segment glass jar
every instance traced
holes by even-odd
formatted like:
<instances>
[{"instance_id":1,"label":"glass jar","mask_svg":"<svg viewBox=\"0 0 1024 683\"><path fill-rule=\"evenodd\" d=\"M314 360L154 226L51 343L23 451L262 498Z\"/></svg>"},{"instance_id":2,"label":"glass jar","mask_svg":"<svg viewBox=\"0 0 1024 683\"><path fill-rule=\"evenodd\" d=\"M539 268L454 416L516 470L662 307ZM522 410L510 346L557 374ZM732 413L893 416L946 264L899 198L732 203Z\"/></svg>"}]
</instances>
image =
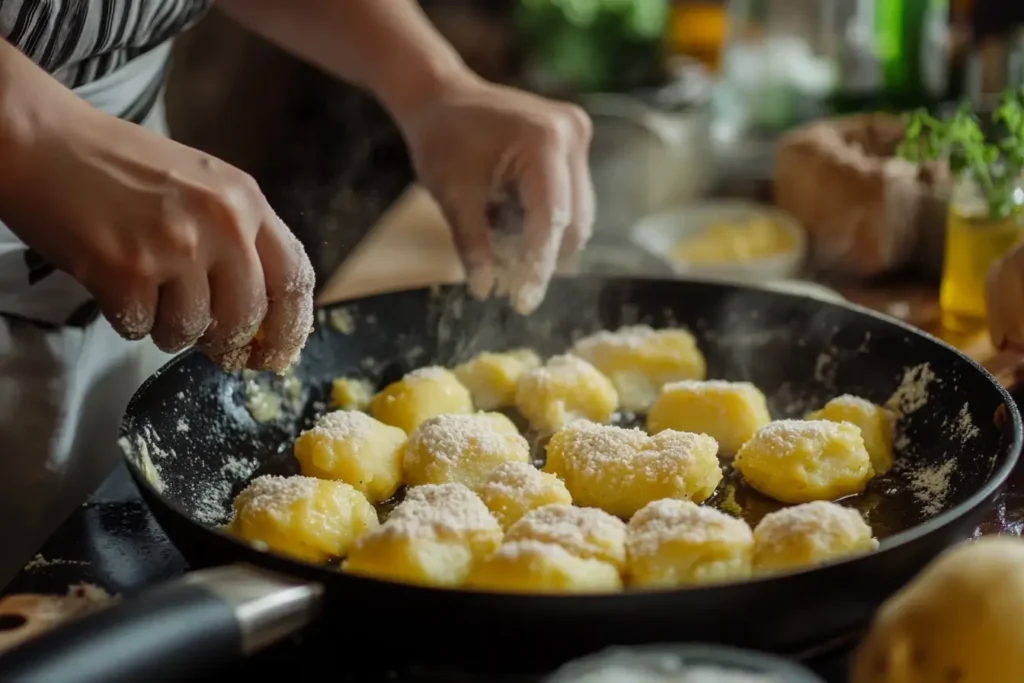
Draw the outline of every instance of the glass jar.
<instances>
[{"instance_id":1,"label":"glass jar","mask_svg":"<svg viewBox=\"0 0 1024 683\"><path fill-rule=\"evenodd\" d=\"M985 281L988 271L995 262L1010 251L1024 235L1024 181L1018 181L1012 196L1014 210L1004 218L992 218L982 189L973 176L965 175L954 186L949 203L940 298L943 327L956 332L973 332L985 327Z\"/></svg>"}]
</instances>

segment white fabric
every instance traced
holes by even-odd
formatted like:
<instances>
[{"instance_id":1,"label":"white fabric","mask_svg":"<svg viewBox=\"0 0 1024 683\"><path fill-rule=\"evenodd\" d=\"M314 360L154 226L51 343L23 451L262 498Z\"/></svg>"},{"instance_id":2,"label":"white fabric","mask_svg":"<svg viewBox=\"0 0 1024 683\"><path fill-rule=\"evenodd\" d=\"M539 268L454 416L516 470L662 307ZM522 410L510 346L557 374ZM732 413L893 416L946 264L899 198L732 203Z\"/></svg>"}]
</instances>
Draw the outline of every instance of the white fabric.
<instances>
[{"instance_id":1,"label":"white fabric","mask_svg":"<svg viewBox=\"0 0 1024 683\"><path fill-rule=\"evenodd\" d=\"M134 391L148 375L171 357L156 350L150 341L126 342L101 318L85 329L69 327L52 330L28 322L0 316L0 450L3 460L0 495L0 584L5 585L31 558L41 544L109 473L120 456L116 443L121 414ZM90 100L108 107L133 100L148 83L142 78L130 78L144 73L146 65L139 65L134 74L123 74L107 83L109 90L90 85ZM162 100L143 124L166 135ZM0 273L0 297L16 297ZM54 297L71 295L71 291L54 290ZM27 308L25 316L38 319L35 309Z\"/></svg>"}]
</instances>

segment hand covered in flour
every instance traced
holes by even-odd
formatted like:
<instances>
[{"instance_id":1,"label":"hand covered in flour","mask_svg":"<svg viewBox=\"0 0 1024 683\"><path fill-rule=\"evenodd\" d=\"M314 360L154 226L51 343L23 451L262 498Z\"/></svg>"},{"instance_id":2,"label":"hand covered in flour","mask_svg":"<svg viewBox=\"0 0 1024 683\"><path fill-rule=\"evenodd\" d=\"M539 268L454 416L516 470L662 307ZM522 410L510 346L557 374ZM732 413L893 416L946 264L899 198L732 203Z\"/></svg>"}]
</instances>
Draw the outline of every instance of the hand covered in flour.
<instances>
[{"instance_id":1,"label":"hand covered in flour","mask_svg":"<svg viewBox=\"0 0 1024 683\"><path fill-rule=\"evenodd\" d=\"M1024 354L1024 243L1020 243L990 268L986 281L986 311L992 343L998 349L1012 349Z\"/></svg>"},{"instance_id":2,"label":"hand covered in flour","mask_svg":"<svg viewBox=\"0 0 1024 683\"><path fill-rule=\"evenodd\" d=\"M594 216L594 198L587 158L592 126L587 115L574 105L547 100L537 96L467 76L398 119L409 145L420 180L438 201L449 222L467 274L470 291L480 299L490 294L509 295L516 310L524 314L533 311L541 302L559 258L573 254L589 240Z\"/></svg>"},{"instance_id":3,"label":"hand covered in flour","mask_svg":"<svg viewBox=\"0 0 1024 683\"><path fill-rule=\"evenodd\" d=\"M296 359L312 326L314 273L303 248L274 212L251 177L218 159L92 109L68 91L50 93L45 115L38 115L5 151L0 216L19 237L56 267L70 273L94 295L101 310L121 335L132 340L150 335L159 348L172 353L195 343L230 369L247 368L283 371Z\"/></svg>"}]
</instances>

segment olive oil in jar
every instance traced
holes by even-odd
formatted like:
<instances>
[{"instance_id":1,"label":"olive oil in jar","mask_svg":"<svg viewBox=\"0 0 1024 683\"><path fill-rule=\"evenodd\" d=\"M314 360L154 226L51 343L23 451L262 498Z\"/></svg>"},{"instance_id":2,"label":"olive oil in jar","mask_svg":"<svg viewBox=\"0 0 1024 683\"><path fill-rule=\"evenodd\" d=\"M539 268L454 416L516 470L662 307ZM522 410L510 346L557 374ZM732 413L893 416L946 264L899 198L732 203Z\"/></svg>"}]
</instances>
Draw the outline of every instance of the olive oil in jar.
<instances>
[{"instance_id":1,"label":"olive oil in jar","mask_svg":"<svg viewBox=\"0 0 1024 683\"><path fill-rule=\"evenodd\" d=\"M972 332L982 329L986 323L985 296L985 282L988 271L995 262L1011 250L1024 235L1024 212L1019 211L1005 218L993 219L982 213L958 206L953 203L948 214L946 241L940 295L943 327L956 332Z\"/></svg>"}]
</instances>

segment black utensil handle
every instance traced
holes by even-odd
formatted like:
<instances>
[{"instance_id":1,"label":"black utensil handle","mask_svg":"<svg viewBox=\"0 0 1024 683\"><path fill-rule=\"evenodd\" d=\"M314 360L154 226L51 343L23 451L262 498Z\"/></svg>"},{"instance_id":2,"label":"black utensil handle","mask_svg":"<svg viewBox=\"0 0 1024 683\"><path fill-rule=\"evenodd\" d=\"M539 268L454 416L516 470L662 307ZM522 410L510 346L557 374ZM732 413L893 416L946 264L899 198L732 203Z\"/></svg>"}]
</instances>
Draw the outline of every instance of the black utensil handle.
<instances>
[{"instance_id":1,"label":"black utensil handle","mask_svg":"<svg viewBox=\"0 0 1024 683\"><path fill-rule=\"evenodd\" d=\"M241 658L298 631L315 618L320 606L322 587L246 565L233 565L197 572L71 622L0 655L0 681L7 683L124 683L178 681Z\"/></svg>"}]
</instances>

